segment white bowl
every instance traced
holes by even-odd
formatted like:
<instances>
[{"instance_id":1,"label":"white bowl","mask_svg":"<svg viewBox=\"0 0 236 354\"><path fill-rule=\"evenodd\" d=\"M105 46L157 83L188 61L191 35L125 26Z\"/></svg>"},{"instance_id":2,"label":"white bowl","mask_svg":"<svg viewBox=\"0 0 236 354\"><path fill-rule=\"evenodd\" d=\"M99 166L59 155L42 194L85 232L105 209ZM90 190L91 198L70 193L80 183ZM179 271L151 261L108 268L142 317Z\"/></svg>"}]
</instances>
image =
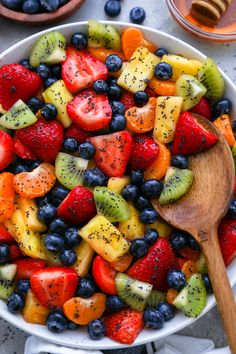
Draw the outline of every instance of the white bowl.
<instances>
[{"instance_id":1,"label":"white bowl","mask_svg":"<svg viewBox=\"0 0 236 354\"><path fill-rule=\"evenodd\" d=\"M5 320L24 331L54 343L70 347L89 349L114 349L127 347L126 345L122 345L113 341L106 337L98 341L94 341L88 338L86 330L79 329L78 331L67 331L60 334L54 334L48 331L45 326L37 325L26 323L20 315L14 315L8 312L5 301L0 301L0 314ZM17 62L22 59L27 57L37 38L43 34L52 30L59 30L69 39L74 32L86 32L87 22L80 22L54 27L29 37L14 45L10 48L0 55L0 67L4 64ZM166 47L171 53L181 54L187 57L197 59L204 59L206 56L191 46L182 41L162 32L149 28L135 25L134 27L140 27L146 38L154 43L159 47ZM133 346L144 344L167 336L176 332L192 324L197 319L188 318L179 312L172 320L166 323L163 329L159 330L143 330L133 344ZM228 77L222 72L226 85L225 96L234 102L236 97L236 88ZM228 273L232 287L236 282L236 258L228 268ZM214 296L209 296L206 306L201 316L207 313L215 304L215 300ZM106 22L113 25L120 31L133 25L127 23L115 22ZM236 118L235 106L232 117Z\"/></svg>"}]
</instances>

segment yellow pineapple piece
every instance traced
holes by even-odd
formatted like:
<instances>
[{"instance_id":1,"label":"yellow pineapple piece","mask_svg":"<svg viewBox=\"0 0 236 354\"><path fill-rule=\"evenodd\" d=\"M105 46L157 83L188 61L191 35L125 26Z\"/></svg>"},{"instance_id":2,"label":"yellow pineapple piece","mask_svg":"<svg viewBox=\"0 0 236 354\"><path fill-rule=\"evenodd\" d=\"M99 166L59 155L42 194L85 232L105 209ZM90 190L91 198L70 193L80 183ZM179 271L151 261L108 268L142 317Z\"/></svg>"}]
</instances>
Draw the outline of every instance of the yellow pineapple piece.
<instances>
[{"instance_id":1,"label":"yellow pineapple piece","mask_svg":"<svg viewBox=\"0 0 236 354\"><path fill-rule=\"evenodd\" d=\"M154 229L158 232L160 237L165 237L163 238L170 236L173 230L173 227L160 217L158 217L158 220L152 224L147 225L146 228L147 229Z\"/></svg>"},{"instance_id":2,"label":"yellow pineapple piece","mask_svg":"<svg viewBox=\"0 0 236 354\"><path fill-rule=\"evenodd\" d=\"M116 193L121 194L122 190L123 192L124 187L130 183L130 179L129 176L124 176L122 177L113 177L109 178L107 186L109 189Z\"/></svg>"},{"instance_id":3,"label":"yellow pineapple piece","mask_svg":"<svg viewBox=\"0 0 236 354\"><path fill-rule=\"evenodd\" d=\"M171 65L173 70L173 75L171 80L176 81L181 74L186 73L184 74L189 74L195 76L198 74L199 69L196 64L196 63L191 62L191 60L181 56L172 54L167 54L162 57L162 61L167 63Z\"/></svg>"},{"instance_id":4,"label":"yellow pineapple piece","mask_svg":"<svg viewBox=\"0 0 236 354\"><path fill-rule=\"evenodd\" d=\"M72 122L67 113L66 107L67 105L73 98L72 94L67 89L63 80L58 80L44 91L42 95L46 103L50 103L56 106L58 113L57 119L61 122L64 127L66 128L70 126Z\"/></svg>"},{"instance_id":5,"label":"yellow pineapple piece","mask_svg":"<svg viewBox=\"0 0 236 354\"><path fill-rule=\"evenodd\" d=\"M119 86L133 93L141 90L145 90L146 87L151 78L154 76L154 72L155 66L162 60L153 54L154 53L149 52L147 48L143 47L138 47L133 54L122 72L117 82Z\"/></svg>"},{"instance_id":6,"label":"yellow pineapple piece","mask_svg":"<svg viewBox=\"0 0 236 354\"><path fill-rule=\"evenodd\" d=\"M77 260L73 267L75 269L79 276L83 277L87 275L93 259L95 253L93 249L89 244L89 243L84 240L82 240L79 245L74 248L75 251L77 255Z\"/></svg>"},{"instance_id":7,"label":"yellow pineapple piece","mask_svg":"<svg viewBox=\"0 0 236 354\"><path fill-rule=\"evenodd\" d=\"M173 140L177 122L179 118L181 112L183 101L183 97L169 96L159 96L157 99L157 105L155 121L153 134L156 141L166 144L171 142Z\"/></svg>"},{"instance_id":8,"label":"yellow pineapple piece","mask_svg":"<svg viewBox=\"0 0 236 354\"><path fill-rule=\"evenodd\" d=\"M46 308L40 304L40 303L34 294L31 290L29 290L26 297L25 301L25 305L22 313L23 317L26 322L36 324L40 324L44 325L45 323L49 313L49 309Z\"/></svg>"},{"instance_id":9,"label":"yellow pineapple piece","mask_svg":"<svg viewBox=\"0 0 236 354\"><path fill-rule=\"evenodd\" d=\"M144 236L145 232L145 225L140 222L139 217L139 213L137 209L131 204L133 203L129 203L130 215L129 219L125 221L119 223L118 229L124 237L128 239L129 240L133 240Z\"/></svg>"},{"instance_id":10,"label":"yellow pineapple piece","mask_svg":"<svg viewBox=\"0 0 236 354\"><path fill-rule=\"evenodd\" d=\"M116 260L128 251L130 246L129 242L125 239L116 227L111 223L102 215L97 215L84 226L80 231L80 236L89 243L92 248L107 261L112 262Z\"/></svg>"},{"instance_id":11,"label":"yellow pineapple piece","mask_svg":"<svg viewBox=\"0 0 236 354\"><path fill-rule=\"evenodd\" d=\"M37 204L35 200L23 197L18 197L17 200L18 205L23 214L24 222L30 230L37 232L43 232L47 229L46 225L39 220L37 216L37 212L38 208Z\"/></svg>"},{"instance_id":12,"label":"yellow pineapple piece","mask_svg":"<svg viewBox=\"0 0 236 354\"><path fill-rule=\"evenodd\" d=\"M203 64L203 62L199 60L193 59L189 59L189 60L198 71L200 70Z\"/></svg>"}]
</instances>

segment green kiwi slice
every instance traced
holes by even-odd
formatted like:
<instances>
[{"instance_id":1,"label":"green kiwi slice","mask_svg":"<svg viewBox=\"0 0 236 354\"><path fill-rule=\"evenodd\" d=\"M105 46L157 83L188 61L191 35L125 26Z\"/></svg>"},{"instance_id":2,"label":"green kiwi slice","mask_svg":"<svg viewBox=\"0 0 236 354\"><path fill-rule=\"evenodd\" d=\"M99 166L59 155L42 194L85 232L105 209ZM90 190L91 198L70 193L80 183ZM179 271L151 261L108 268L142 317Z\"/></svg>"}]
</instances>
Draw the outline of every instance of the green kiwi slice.
<instances>
[{"instance_id":1,"label":"green kiwi slice","mask_svg":"<svg viewBox=\"0 0 236 354\"><path fill-rule=\"evenodd\" d=\"M2 299L7 300L10 295L14 292L15 288L15 284L10 281L8 281L0 280L0 299Z\"/></svg>"},{"instance_id":2,"label":"green kiwi slice","mask_svg":"<svg viewBox=\"0 0 236 354\"><path fill-rule=\"evenodd\" d=\"M19 99L10 109L9 111L0 117L0 125L5 128L15 130L21 129L31 125L37 121L37 118L27 105L21 100Z\"/></svg>"},{"instance_id":3,"label":"green kiwi slice","mask_svg":"<svg viewBox=\"0 0 236 354\"><path fill-rule=\"evenodd\" d=\"M101 215L105 216L110 222L121 222L129 219L130 215L130 212L129 207L127 203L122 196L112 191L106 187L102 187L98 186L94 188L94 197L98 214Z\"/></svg>"},{"instance_id":4,"label":"green kiwi slice","mask_svg":"<svg viewBox=\"0 0 236 354\"><path fill-rule=\"evenodd\" d=\"M219 99L223 96L224 90L224 80L217 66L213 60L209 58L207 58L203 63L203 64L198 73L198 80L205 86L207 90L205 94L206 97L210 99L215 100Z\"/></svg>"},{"instance_id":5,"label":"green kiwi slice","mask_svg":"<svg viewBox=\"0 0 236 354\"><path fill-rule=\"evenodd\" d=\"M206 89L201 82L197 80L194 76L186 74L181 74L176 82L176 96L180 96L184 98L183 99L182 111L186 111L190 110L193 106L195 106L206 93Z\"/></svg>"},{"instance_id":6,"label":"green kiwi slice","mask_svg":"<svg viewBox=\"0 0 236 354\"><path fill-rule=\"evenodd\" d=\"M121 299L128 305L133 309L138 311L142 311L146 308L147 300L151 293L153 285L139 281L132 278L123 273L118 273L115 280L117 292Z\"/></svg>"},{"instance_id":7,"label":"green kiwi slice","mask_svg":"<svg viewBox=\"0 0 236 354\"><path fill-rule=\"evenodd\" d=\"M39 38L32 50L30 54L30 65L33 67L37 67L41 63L52 64L56 64L61 62L66 59L66 54L65 50L66 46L66 40L63 34L57 31L53 31L45 34Z\"/></svg>"},{"instance_id":8,"label":"green kiwi slice","mask_svg":"<svg viewBox=\"0 0 236 354\"><path fill-rule=\"evenodd\" d=\"M92 48L105 47L108 49L120 50L121 48L121 40L120 35L116 29L113 26L109 25L102 24L102 23L95 20L89 20L88 23L88 45Z\"/></svg>"},{"instance_id":9,"label":"green kiwi slice","mask_svg":"<svg viewBox=\"0 0 236 354\"><path fill-rule=\"evenodd\" d=\"M186 316L191 317L198 317L203 310L206 304L207 296L206 289L204 283L200 274L196 273L191 276L187 281L187 285L185 286L174 300L173 305L183 312Z\"/></svg>"},{"instance_id":10,"label":"green kiwi slice","mask_svg":"<svg viewBox=\"0 0 236 354\"><path fill-rule=\"evenodd\" d=\"M181 169L170 167L167 172L167 178L165 178L163 191L162 192L159 198L159 203L162 205L170 204L175 202L186 194L190 189L192 185L194 180L194 177L193 172L187 169Z\"/></svg>"},{"instance_id":11,"label":"green kiwi slice","mask_svg":"<svg viewBox=\"0 0 236 354\"><path fill-rule=\"evenodd\" d=\"M56 158L55 165L55 171L57 178L62 185L71 190L75 187L83 184L83 175L88 165L88 160L87 160L77 157L65 153L59 152Z\"/></svg>"},{"instance_id":12,"label":"green kiwi slice","mask_svg":"<svg viewBox=\"0 0 236 354\"><path fill-rule=\"evenodd\" d=\"M156 290L152 290L152 291L150 295L147 300L147 307L152 308L156 308L158 304L165 301L166 299L166 293Z\"/></svg>"},{"instance_id":13,"label":"green kiwi slice","mask_svg":"<svg viewBox=\"0 0 236 354\"><path fill-rule=\"evenodd\" d=\"M203 274L204 274L208 272L206 263L205 258L203 253L201 253L196 263L196 268L198 273Z\"/></svg>"}]
</instances>

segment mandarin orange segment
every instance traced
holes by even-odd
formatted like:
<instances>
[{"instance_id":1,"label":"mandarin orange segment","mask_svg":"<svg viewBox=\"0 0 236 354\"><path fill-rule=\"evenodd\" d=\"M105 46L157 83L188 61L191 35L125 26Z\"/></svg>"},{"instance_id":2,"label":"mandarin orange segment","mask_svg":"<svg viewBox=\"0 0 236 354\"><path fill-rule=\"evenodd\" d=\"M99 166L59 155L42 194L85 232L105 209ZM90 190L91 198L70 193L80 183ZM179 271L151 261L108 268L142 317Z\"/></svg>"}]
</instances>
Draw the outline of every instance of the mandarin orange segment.
<instances>
[{"instance_id":1,"label":"mandarin orange segment","mask_svg":"<svg viewBox=\"0 0 236 354\"><path fill-rule=\"evenodd\" d=\"M227 141L231 148L232 147L235 145L235 140L234 135L232 129L232 124L231 119L228 114L223 114L218 118L217 118L213 123L222 134L223 134Z\"/></svg>"},{"instance_id":2,"label":"mandarin orange segment","mask_svg":"<svg viewBox=\"0 0 236 354\"><path fill-rule=\"evenodd\" d=\"M158 80L157 78L153 77L150 81L148 85L157 95L166 96L175 96L176 92L176 87L175 82L169 81Z\"/></svg>"},{"instance_id":3,"label":"mandarin orange segment","mask_svg":"<svg viewBox=\"0 0 236 354\"><path fill-rule=\"evenodd\" d=\"M103 293L96 293L88 299L86 299L79 297L72 298L65 303L63 307L64 312L67 318L77 324L82 325L87 325L92 321L100 318L105 311L106 297Z\"/></svg>"},{"instance_id":4,"label":"mandarin orange segment","mask_svg":"<svg viewBox=\"0 0 236 354\"><path fill-rule=\"evenodd\" d=\"M169 288L166 295L166 299L167 303L170 303L168 304L173 305L173 303L176 297L178 296L179 292L177 290L170 288Z\"/></svg>"},{"instance_id":5,"label":"mandarin orange segment","mask_svg":"<svg viewBox=\"0 0 236 354\"><path fill-rule=\"evenodd\" d=\"M118 258L117 260L110 263L111 265L116 271L121 272L125 272L129 267L133 259L133 257L128 253L126 253L126 254Z\"/></svg>"},{"instance_id":6,"label":"mandarin orange segment","mask_svg":"<svg viewBox=\"0 0 236 354\"><path fill-rule=\"evenodd\" d=\"M13 181L14 175L10 173L6 172L4 172L0 174L0 223L1 223L11 218L12 215L14 211L14 201L15 193L13 185Z\"/></svg>"},{"instance_id":7,"label":"mandarin orange segment","mask_svg":"<svg viewBox=\"0 0 236 354\"><path fill-rule=\"evenodd\" d=\"M147 41L149 40L144 40L144 45L150 52L154 53L156 51L157 47L156 45L151 42Z\"/></svg>"},{"instance_id":8,"label":"mandarin orange segment","mask_svg":"<svg viewBox=\"0 0 236 354\"><path fill-rule=\"evenodd\" d=\"M129 109L125 112L125 115L127 123L127 128L131 131L135 133L144 133L150 131L154 128L155 117L156 103L156 99L155 97L151 97L146 105L142 107L133 107Z\"/></svg>"},{"instance_id":9,"label":"mandarin orange segment","mask_svg":"<svg viewBox=\"0 0 236 354\"><path fill-rule=\"evenodd\" d=\"M18 174L14 176L13 182L15 190L20 196L28 198L34 198L38 197L43 196L50 191L54 184L56 180L55 169L51 164L47 163L42 163L35 169L31 172L23 172Z\"/></svg>"},{"instance_id":10,"label":"mandarin orange segment","mask_svg":"<svg viewBox=\"0 0 236 354\"><path fill-rule=\"evenodd\" d=\"M132 55L136 49L137 47L144 46L144 38L142 33L139 29L130 27L125 30L122 35L122 49L126 59L129 60Z\"/></svg>"},{"instance_id":11,"label":"mandarin orange segment","mask_svg":"<svg viewBox=\"0 0 236 354\"><path fill-rule=\"evenodd\" d=\"M163 143L157 142L159 149L159 154L157 159L145 170L144 175L146 179L159 179L163 178L166 174L167 169L170 167L171 161L171 156L170 152L167 147Z\"/></svg>"},{"instance_id":12,"label":"mandarin orange segment","mask_svg":"<svg viewBox=\"0 0 236 354\"><path fill-rule=\"evenodd\" d=\"M182 271L185 275L187 279L191 277L193 274L197 273L197 271L196 262L195 262L191 260L187 260L189 261L185 261L181 268Z\"/></svg>"},{"instance_id":13,"label":"mandarin orange segment","mask_svg":"<svg viewBox=\"0 0 236 354\"><path fill-rule=\"evenodd\" d=\"M101 48L89 48L88 50L99 60L104 63L108 55L115 54L118 55L124 62L125 58L124 54L120 51L112 50L113 49Z\"/></svg>"}]
</instances>

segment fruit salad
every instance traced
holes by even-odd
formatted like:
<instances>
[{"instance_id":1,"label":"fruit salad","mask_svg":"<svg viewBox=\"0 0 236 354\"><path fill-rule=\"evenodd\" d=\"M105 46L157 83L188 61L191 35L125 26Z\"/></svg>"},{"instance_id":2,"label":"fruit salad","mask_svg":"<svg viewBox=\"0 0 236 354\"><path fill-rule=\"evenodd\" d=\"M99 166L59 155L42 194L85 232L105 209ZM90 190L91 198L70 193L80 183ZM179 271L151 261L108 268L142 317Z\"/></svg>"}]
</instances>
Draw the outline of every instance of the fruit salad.
<instances>
[{"instance_id":1,"label":"fruit salad","mask_svg":"<svg viewBox=\"0 0 236 354\"><path fill-rule=\"evenodd\" d=\"M80 330L79 326L86 326L91 339L98 340L106 336L117 342L128 345L132 343L144 327L158 331L180 311L191 317L198 317L206 305L207 293L213 293L204 257L198 244L189 234L175 229L161 218L152 205L152 198L158 199L161 206L175 203L186 196L194 183L194 175L191 169L191 157L214 147L219 138L198 123L195 113L210 120L225 137L236 161L235 125L230 116L232 104L224 95L224 81L214 61L209 58L201 61L170 53L167 48L158 48L145 37L140 29L130 27L120 33L113 27L90 19L86 33L74 33L68 43L62 33L55 31L46 33L37 40L28 58L23 58L19 63L5 64L0 69L0 297L5 300L10 313L21 313L27 323L46 325L49 331L59 333L65 330ZM233 200L219 228L219 240L226 267L236 255L236 200Z\"/></svg>"}]
</instances>

